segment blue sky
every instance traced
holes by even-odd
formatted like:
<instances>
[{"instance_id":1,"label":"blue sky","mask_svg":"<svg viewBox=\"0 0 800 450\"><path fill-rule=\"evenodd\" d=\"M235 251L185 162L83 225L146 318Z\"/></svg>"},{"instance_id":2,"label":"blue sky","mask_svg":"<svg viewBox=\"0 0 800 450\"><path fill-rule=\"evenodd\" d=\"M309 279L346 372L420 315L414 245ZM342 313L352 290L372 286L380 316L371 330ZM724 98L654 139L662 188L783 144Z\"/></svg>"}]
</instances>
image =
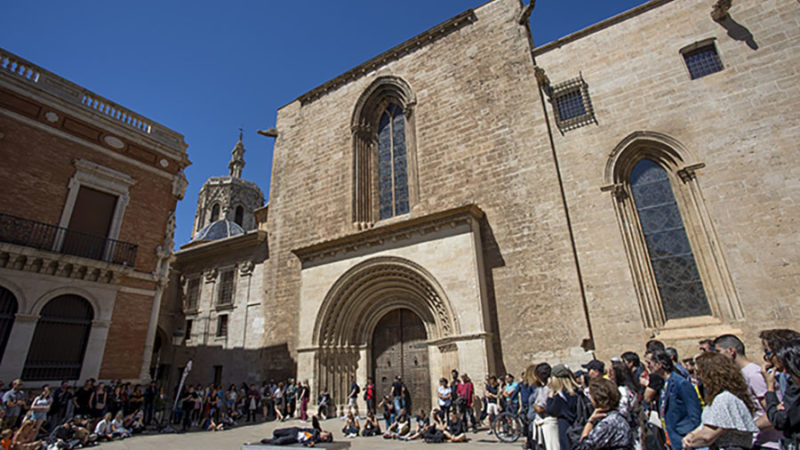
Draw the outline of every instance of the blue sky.
<instances>
[{"instance_id":1,"label":"blue sky","mask_svg":"<svg viewBox=\"0 0 800 450\"><path fill-rule=\"evenodd\" d=\"M3 6L0 46L184 135L192 165L185 171L189 182L186 198L178 204L176 241L179 245L189 241L199 188L209 176L227 175L227 164L240 127L244 128L245 160L244 177L257 183L268 198L273 140L257 135L256 130L274 126L277 109L314 87L465 10L483 4L485 0L407 0L400 2L358 0L254 1L151 1L6 1ZM642 0L539 0L530 21L535 41L539 46L646 2Z\"/></svg>"}]
</instances>

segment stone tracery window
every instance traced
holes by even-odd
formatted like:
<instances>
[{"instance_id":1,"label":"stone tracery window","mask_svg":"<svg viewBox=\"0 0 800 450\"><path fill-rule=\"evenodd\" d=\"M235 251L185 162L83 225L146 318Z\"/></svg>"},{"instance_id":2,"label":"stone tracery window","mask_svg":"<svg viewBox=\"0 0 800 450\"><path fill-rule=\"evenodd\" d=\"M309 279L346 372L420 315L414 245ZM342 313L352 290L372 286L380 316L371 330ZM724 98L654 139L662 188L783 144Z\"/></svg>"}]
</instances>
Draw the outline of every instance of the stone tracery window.
<instances>
[{"instance_id":1,"label":"stone tracery window","mask_svg":"<svg viewBox=\"0 0 800 450\"><path fill-rule=\"evenodd\" d=\"M418 190L416 185L414 120L413 109L416 103L413 93L407 83L398 77L384 76L378 78L366 89L357 102L351 125L353 136L352 220L358 229L370 228L377 221L409 213L415 203Z\"/></svg>"},{"instance_id":2,"label":"stone tracery window","mask_svg":"<svg viewBox=\"0 0 800 450\"><path fill-rule=\"evenodd\" d=\"M403 110L397 105L390 103L381 116L378 132L378 164L380 219L384 219L409 212L408 199L408 187L405 136L405 121Z\"/></svg>"},{"instance_id":3,"label":"stone tracery window","mask_svg":"<svg viewBox=\"0 0 800 450\"><path fill-rule=\"evenodd\" d=\"M704 165L677 141L660 133L642 131L633 133L623 140L612 153L606 165L606 185L602 190L611 192L634 284L634 289L639 300L644 324L648 328L661 328L669 321L692 317L724 318L737 320L743 318L743 312L717 238L698 183L697 173Z\"/></svg>"},{"instance_id":4,"label":"stone tracery window","mask_svg":"<svg viewBox=\"0 0 800 450\"><path fill-rule=\"evenodd\" d=\"M704 288L674 195L669 178L665 169L649 159L643 159L634 166L630 176L630 185L639 221L666 319L680 318L701 315L709 315L710 311Z\"/></svg>"}]
</instances>

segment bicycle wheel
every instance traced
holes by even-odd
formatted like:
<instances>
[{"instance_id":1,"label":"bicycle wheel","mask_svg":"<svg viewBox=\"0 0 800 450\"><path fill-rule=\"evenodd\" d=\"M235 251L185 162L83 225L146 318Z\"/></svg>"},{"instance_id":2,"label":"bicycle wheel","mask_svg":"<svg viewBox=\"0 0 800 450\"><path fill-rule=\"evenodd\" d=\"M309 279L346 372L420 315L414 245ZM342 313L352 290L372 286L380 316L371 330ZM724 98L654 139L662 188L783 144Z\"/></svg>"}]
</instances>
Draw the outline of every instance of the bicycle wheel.
<instances>
[{"instance_id":1,"label":"bicycle wheel","mask_svg":"<svg viewBox=\"0 0 800 450\"><path fill-rule=\"evenodd\" d=\"M514 442L519 438L521 430L521 425L516 415L508 412L503 412L497 416L492 424L493 431L495 435L500 441L509 443Z\"/></svg>"}]
</instances>

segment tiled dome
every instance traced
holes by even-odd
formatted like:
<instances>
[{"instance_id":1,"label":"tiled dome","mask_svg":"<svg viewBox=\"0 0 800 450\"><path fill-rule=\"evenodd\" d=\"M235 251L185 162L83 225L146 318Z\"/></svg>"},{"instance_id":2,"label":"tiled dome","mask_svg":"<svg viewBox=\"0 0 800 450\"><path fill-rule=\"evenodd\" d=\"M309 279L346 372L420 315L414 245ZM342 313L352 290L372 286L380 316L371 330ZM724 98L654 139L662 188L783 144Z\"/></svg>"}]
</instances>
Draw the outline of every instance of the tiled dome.
<instances>
[{"instance_id":1,"label":"tiled dome","mask_svg":"<svg viewBox=\"0 0 800 450\"><path fill-rule=\"evenodd\" d=\"M232 221L224 219L221 219L206 226L197 232L195 236L190 242L197 242L210 241L228 238L234 236L244 234L244 230L239 225Z\"/></svg>"}]
</instances>

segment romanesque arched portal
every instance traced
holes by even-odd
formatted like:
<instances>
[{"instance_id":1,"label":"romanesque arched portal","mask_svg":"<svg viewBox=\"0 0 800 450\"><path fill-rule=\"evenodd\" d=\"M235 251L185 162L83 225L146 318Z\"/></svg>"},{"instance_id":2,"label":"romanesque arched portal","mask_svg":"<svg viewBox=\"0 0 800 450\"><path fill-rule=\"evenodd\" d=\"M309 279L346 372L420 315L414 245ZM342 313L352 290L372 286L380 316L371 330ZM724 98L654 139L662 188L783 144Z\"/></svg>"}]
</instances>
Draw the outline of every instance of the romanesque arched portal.
<instances>
[{"instance_id":1,"label":"romanesque arched portal","mask_svg":"<svg viewBox=\"0 0 800 450\"><path fill-rule=\"evenodd\" d=\"M358 264L344 273L332 286L320 308L315 325L313 339L315 348L314 377L316 390L327 387L336 403L341 406L345 403L350 384L354 379L363 384L367 376L376 376L376 370L381 378L405 374L408 384L416 390L427 389L425 393L411 394L420 403L429 403L433 382L445 369L458 364L457 355L447 346L430 344L458 334L458 325L445 294L434 278L422 267L410 261L395 257L377 257ZM398 371L396 374L384 367L390 354ZM387 335L387 327L398 325L396 336ZM408 333L408 342L404 342L403 332ZM419 370L413 370L415 358ZM419 378L424 373L427 380ZM403 320L407 321L407 326L403 327ZM410 348L395 348L399 345ZM402 360L405 353L408 361ZM408 367L406 375L404 361Z\"/></svg>"}]
</instances>

